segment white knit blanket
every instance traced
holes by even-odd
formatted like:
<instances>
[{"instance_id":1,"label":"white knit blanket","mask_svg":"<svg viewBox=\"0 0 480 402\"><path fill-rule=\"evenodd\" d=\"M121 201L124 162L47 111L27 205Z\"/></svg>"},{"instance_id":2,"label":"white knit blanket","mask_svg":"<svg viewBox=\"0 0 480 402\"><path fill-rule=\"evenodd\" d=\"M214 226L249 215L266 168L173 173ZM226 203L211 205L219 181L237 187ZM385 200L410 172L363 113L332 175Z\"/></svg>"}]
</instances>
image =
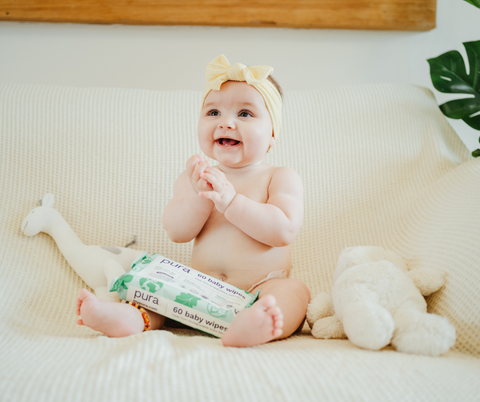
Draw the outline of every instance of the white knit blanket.
<instances>
[{"instance_id":1,"label":"white knit blanket","mask_svg":"<svg viewBox=\"0 0 480 402\"><path fill-rule=\"evenodd\" d=\"M43 233L31 238L23 236L19 227L24 217L46 193L56 194L56 207L86 244L123 246L137 234L137 249L160 253L189 266L191 244L172 244L161 225L161 215L172 191L172 186L188 157L199 151L195 133L201 92L52 87L0 84L0 400L5 401L240 401L480 401L480 160L474 160L442 115L431 93L425 88L396 84L341 87L327 91L286 92L283 132L268 162L293 167L303 178L305 189L305 222L293 250L294 276L304 281L314 294L330 290L337 257L344 246L377 245L400 253L412 267L426 266L447 271L447 285L427 300L430 312L446 316L457 328L457 344L449 353L437 358L401 354L388 347L376 353L359 349L346 340L319 340L312 337L307 327L299 336L247 349L223 348L219 339L191 330L168 329L115 340L75 324L74 304L79 290L85 285L69 266L50 237Z\"/></svg>"}]
</instances>

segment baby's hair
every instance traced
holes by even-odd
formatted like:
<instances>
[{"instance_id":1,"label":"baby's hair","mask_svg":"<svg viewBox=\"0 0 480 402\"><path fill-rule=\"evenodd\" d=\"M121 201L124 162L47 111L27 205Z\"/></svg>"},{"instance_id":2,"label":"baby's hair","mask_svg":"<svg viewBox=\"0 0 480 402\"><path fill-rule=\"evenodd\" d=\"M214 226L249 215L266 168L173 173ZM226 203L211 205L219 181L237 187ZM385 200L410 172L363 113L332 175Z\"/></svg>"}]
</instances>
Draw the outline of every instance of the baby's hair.
<instances>
[{"instance_id":1,"label":"baby's hair","mask_svg":"<svg viewBox=\"0 0 480 402\"><path fill-rule=\"evenodd\" d=\"M283 99L283 91L278 82L270 75L267 79L273 84L279 93L282 99Z\"/></svg>"}]
</instances>

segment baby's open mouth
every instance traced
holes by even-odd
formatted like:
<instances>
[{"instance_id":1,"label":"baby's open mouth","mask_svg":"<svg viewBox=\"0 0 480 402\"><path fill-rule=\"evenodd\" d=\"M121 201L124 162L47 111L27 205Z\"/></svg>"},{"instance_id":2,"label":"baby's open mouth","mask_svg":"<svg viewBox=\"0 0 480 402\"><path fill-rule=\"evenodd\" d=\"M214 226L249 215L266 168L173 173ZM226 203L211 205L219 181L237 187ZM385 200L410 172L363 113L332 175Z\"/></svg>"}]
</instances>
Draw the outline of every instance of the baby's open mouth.
<instances>
[{"instance_id":1,"label":"baby's open mouth","mask_svg":"<svg viewBox=\"0 0 480 402\"><path fill-rule=\"evenodd\" d=\"M240 144L242 142L229 138L220 138L216 140L216 143L221 146L230 147L232 147Z\"/></svg>"}]
</instances>

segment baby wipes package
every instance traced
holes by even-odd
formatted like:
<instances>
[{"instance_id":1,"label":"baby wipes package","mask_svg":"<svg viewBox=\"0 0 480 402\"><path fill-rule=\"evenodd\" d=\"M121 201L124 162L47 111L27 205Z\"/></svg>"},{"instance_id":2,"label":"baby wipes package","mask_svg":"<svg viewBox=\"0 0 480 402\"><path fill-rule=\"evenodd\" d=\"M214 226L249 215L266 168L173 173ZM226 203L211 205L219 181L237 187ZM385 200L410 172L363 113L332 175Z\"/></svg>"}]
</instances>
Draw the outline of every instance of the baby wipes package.
<instances>
[{"instance_id":1,"label":"baby wipes package","mask_svg":"<svg viewBox=\"0 0 480 402\"><path fill-rule=\"evenodd\" d=\"M116 291L121 299L136 302L144 308L215 336L220 337L227 329L237 313L243 309L251 306L258 297L259 291L254 295L243 290L157 254L150 255L146 253L134 261L130 271L112 281L110 291Z\"/></svg>"}]
</instances>

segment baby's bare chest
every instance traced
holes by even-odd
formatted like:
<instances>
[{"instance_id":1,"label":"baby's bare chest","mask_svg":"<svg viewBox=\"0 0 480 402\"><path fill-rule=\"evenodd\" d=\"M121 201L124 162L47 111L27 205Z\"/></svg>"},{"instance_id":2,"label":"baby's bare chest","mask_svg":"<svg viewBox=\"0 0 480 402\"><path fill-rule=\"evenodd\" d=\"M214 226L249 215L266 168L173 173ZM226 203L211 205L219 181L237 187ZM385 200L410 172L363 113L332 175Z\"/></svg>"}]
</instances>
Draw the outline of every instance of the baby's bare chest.
<instances>
[{"instance_id":1,"label":"baby's bare chest","mask_svg":"<svg viewBox=\"0 0 480 402\"><path fill-rule=\"evenodd\" d=\"M264 204L268 202L269 196L269 187L272 175L267 172L263 174L239 176L233 175L225 175L234 188L236 193L244 196L256 202ZM228 219L214 207L200 234L203 240L210 236L216 241L223 237L228 242L230 236L241 237L246 235L226 220Z\"/></svg>"},{"instance_id":2,"label":"baby's bare chest","mask_svg":"<svg viewBox=\"0 0 480 402\"><path fill-rule=\"evenodd\" d=\"M195 240L192 256L192 263L194 268L243 288L254 279L261 279L273 270L280 269L290 270L291 264L289 247L275 248L259 242L248 235L230 222L219 212L214 208L201 231ZM252 175L245 177L227 176L227 178L234 187L237 194L241 194L250 199L259 203L267 203L269 199L269 188L272 178L271 171L264 174Z\"/></svg>"},{"instance_id":3,"label":"baby's bare chest","mask_svg":"<svg viewBox=\"0 0 480 402\"><path fill-rule=\"evenodd\" d=\"M237 194L241 194L250 199L257 202L261 203L265 203L268 201L269 193L269 187L271 180L272 176L271 172L268 171L262 174L241 176L227 175L227 179L232 183Z\"/></svg>"}]
</instances>

